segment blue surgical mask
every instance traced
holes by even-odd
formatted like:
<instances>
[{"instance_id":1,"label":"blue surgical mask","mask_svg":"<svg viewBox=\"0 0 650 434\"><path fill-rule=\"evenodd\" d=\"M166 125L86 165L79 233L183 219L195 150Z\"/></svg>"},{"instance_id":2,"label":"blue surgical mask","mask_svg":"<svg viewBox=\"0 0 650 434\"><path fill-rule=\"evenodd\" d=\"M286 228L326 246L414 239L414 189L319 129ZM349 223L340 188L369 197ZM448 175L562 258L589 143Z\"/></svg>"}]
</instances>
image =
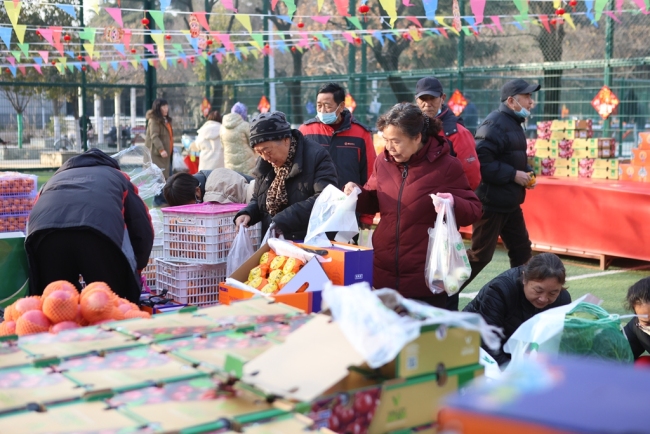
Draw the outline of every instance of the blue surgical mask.
<instances>
[{"instance_id":1,"label":"blue surgical mask","mask_svg":"<svg viewBox=\"0 0 650 434\"><path fill-rule=\"evenodd\" d=\"M436 117L440 115L441 111L442 111L441 108L439 108L437 113L436 116Z\"/></svg>"},{"instance_id":2,"label":"blue surgical mask","mask_svg":"<svg viewBox=\"0 0 650 434\"><path fill-rule=\"evenodd\" d=\"M336 122L337 117L336 110L333 112L329 113L317 112L317 116L320 121L325 124L330 125Z\"/></svg>"},{"instance_id":3,"label":"blue surgical mask","mask_svg":"<svg viewBox=\"0 0 650 434\"><path fill-rule=\"evenodd\" d=\"M516 114L525 119L526 118L529 116L530 116L531 112L528 110L522 107L520 103L513 97L513 101L514 99L520 107L521 110L517 111L515 111Z\"/></svg>"}]
</instances>

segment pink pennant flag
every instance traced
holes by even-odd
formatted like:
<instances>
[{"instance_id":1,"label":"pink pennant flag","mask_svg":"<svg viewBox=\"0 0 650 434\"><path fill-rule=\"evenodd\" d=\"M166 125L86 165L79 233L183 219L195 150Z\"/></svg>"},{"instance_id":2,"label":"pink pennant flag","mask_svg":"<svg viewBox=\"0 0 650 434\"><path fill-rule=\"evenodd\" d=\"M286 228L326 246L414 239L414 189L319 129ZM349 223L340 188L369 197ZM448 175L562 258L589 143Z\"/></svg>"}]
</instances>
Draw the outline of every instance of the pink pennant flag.
<instances>
[{"instance_id":1,"label":"pink pennant flag","mask_svg":"<svg viewBox=\"0 0 650 434\"><path fill-rule=\"evenodd\" d=\"M144 44L144 47L150 52L155 55L156 54L155 51L154 44Z\"/></svg>"},{"instance_id":2,"label":"pink pennant flag","mask_svg":"<svg viewBox=\"0 0 650 434\"><path fill-rule=\"evenodd\" d=\"M349 0L334 0L336 6L337 12L338 15L343 16L350 16L349 11Z\"/></svg>"},{"instance_id":3,"label":"pink pennant flag","mask_svg":"<svg viewBox=\"0 0 650 434\"><path fill-rule=\"evenodd\" d=\"M343 36L350 44L354 44L355 42L355 41L352 35L348 32L343 32Z\"/></svg>"},{"instance_id":4,"label":"pink pennant flag","mask_svg":"<svg viewBox=\"0 0 650 434\"><path fill-rule=\"evenodd\" d=\"M132 30L130 29L125 29L124 32L122 40L125 46L125 48L127 52L130 51L130 43L132 34Z\"/></svg>"},{"instance_id":5,"label":"pink pennant flag","mask_svg":"<svg viewBox=\"0 0 650 434\"><path fill-rule=\"evenodd\" d=\"M55 27L51 26L50 28L52 32L52 38L53 42L52 44L57 50L60 54L62 56L64 56L64 49L63 45L61 41L62 27L57 26Z\"/></svg>"},{"instance_id":6,"label":"pink pennant flag","mask_svg":"<svg viewBox=\"0 0 650 434\"><path fill-rule=\"evenodd\" d=\"M223 57L224 57L222 53L217 53L215 57L216 57L218 63L221 64L223 61Z\"/></svg>"},{"instance_id":7,"label":"pink pennant flag","mask_svg":"<svg viewBox=\"0 0 650 434\"><path fill-rule=\"evenodd\" d=\"M437 28L438 32L439 30L440 32L444 37L448 39L448 34L445 28L441 27Z\"/></svg>"},{"instance_id":8,"label":"pink pennant flag","mask_svg":"<svg viewBox=\"0 0 650 434\"><path fill-rule=\"evenodd\" d=\"M104 8L104 9L117 23L120 27L123 27L122 12L120 8Z\"/></svg>"},{"instance_id":9,"label":"pink pennant flag","mask_svg":"<svg viewBox=\"0 0 650 434\"><path fill-rule=\"evenodd\" d=\"M12 66L15 66L16 62L16 60L13 56L9 56L8 58L7 56L7 59Z\"/></svg>"},{"instance_id":10,"label":"pink pennant flag","mask_svg":"<svg viewBox=\"0 0 650 434\"><path fill-rule=\"evenodd\" d=\"M645 3L645 0L632 0L639 8L644 14L648 14Z\"/></svg>"},{"instance_id":11,"label":"pink pennant flag","mask_svg":"<svg viewBox=\"0 0 650 434\"><path fill-rule=\"evenodd\" d=\"M206 19L206 12L195 12L194 15L203 28L207 31L211 31L208 23Z\"/></svg>"},{"instance_id":12,"label":"pink pennant flag","mask_svg":"<svg viewBox=\"0 0 650 434\"><path fill-rule=\"evenodd\" d=\"M37 71L38 73L42 75L42 73L41 66L37 64L34 64L33 66Z\"/></svg>"},{"instance_id":13,"label":"pink pennant flag","mask_svg":"<svg viewBox=\"0 0 650 434\"><path fill-rule=\"evenodd\" d=\"M233 0L221 0L221 3L223 7L236 13L237 11L233 4ZM277 3L277 0L274 1Z\"/></svg>"},{"instance_id":14,"label":"pink pennant flag","mask_svg":"<svg viewBox=\"0 0 650 434\"><path fill-rule=\"evenodd\" d=\"M410 0L402 0L403 5L407 7L413 6L414 5L410 3Z\"/></svg>"},{"instance_id":15,"label":"pink pennant flag","mask_svg":"<svg viewBox=\"0 0 650 434\"><path fill-rule=\"evenodd\" d=\"M26 74L26 67L23 65L19 65L18 68L21 72L24 77Z\"/></svg>"},{"instance_id":16,"label":"pink pennant flag","mask_svg":"<svg viewBox=\"0 0 650 434\"><path fill-rule=\"evenodd\" d=\"M470 0L470 5L472 12L475 16L476 20L476 24L479 24L483 22L484 16L484 11L486 3L486 0Z\"/></svg>"},{"instance_id":17,"label":"pink pennant flag","mask_svg":"<svg viewBox=\"0 0 650 434\"><path fill-rule=\"evenodd\" d=\"M217 38L223 45L226 49L228 51L234 51L234 46L232 42L230 40L230 35L228 34L212 33L212 36Z\"/></svg>"},{"instance_id":18,"label":"pink pennant flag","mask_svg":"<svg viewBox=\"0 0 650 434\"><path fill-rule=\"evenodd\" d=\"M52 30L48 29L38 29L38 31L43 38L51 45L53 45L52 32ZM48 61L46 60L45 60L46 62Z\"/></svg>"},{"instance_id":19,"label":"pink pennant flag","mask_svg":"<svg viewBox=\"0 0 650 434\"><path fill-rule=\"evenodd\" d=\"M302 31L304 32L299 32L300 38L300 42L299 40L298 46L302 48L308 48L309 46L309 38L307 32L306 32Z\"/></svg>"},{"instance_id":20,"label":"pink pennant flag","mask_svg":"<svg viewBox=\"0 0 650 434\"><path fill-rule=\"evenodd\" d=\"M123 70L128 70L129 62L127 61L120 61L119 64L125 69Z\"/></svg>"},{"instance_id":21,"label":"pink pennant flag","mask_svg":"<svg viewBox=\"0 0 650 434\"><path fill-rule=\"evenodd\" d=\"M321 24L327 24L330 18L330 16L311 16L311 19Z\"/></svg>"},{"instance_id":22,"label":"pink pennant flag","mask_svg":"<svg viewBox=\"0 0 650 434\"><path fill-rule=\"evenodd\" d=\"M616 0L616 9L618 14L620 15L622 12L622 8L624 1L625 0Z\"/></svg>"},{"instance_id":23,"label":"pink pennant flag","mask_svg":"<svg viewBox=\"0 0 650 434\"><path fill-rule=\"evenodd\" d=\"M501 24L499 16L492 16L490 17L493 23L494 23L501 33L504 33L504 31Z\"/></svg>"},{"instance_id":24,"label":"pink pennant flag","mask_svg":"<svg viewBox=\"0 0 650 434\"><path fill-rule=\"evenodd\" d=\"M544 27L548 33L551 33L551 31L549 23L548 16L544 14L539 15L539 19Z\"/></svg>"},{"instance_id":25,"label":"pink pennant flag","mask_svg":"<svg viewBox=\"0 0 650 434\"><path fill-rule=\"evenodd\" d=\"M621 22L615 15L612 11L604 11L604 13L615 21L619 23L621 23Z\"/></svg>"},{"instance_id":26,"label":"pink pennant flag","mask_svg":"<svg viewBox=\"0 0 650 434\"><path fill-rule=\"evenodd\" d=\"M414 23L417 26L421 28L423 27L421 23L418 19L417 17L413 16L407 16L406 18L410 21Z\"/></svg>"},{"instance_id":27,"label":"pink pennant flag","mask_svg":"<svg viewBox=\"0 0 650 434\"><path fill-rule=\"evenodd\" d=\"M42 58L45 63L48 63L49 56L49 52L47 51L38 51L38 53Z\"/></svg>"}]
</instances>

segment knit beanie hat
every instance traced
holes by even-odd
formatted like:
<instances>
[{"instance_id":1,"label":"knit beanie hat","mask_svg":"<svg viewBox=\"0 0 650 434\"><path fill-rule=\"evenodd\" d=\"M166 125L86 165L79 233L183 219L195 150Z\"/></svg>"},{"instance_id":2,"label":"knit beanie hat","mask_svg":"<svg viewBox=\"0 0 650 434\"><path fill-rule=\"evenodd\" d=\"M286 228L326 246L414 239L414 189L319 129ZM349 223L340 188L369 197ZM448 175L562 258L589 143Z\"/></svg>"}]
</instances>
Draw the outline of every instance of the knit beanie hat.
<instances>
[{"instance_id":1,"label":"knit beanie hat","mask_svg":"<svg viewBox=\"0 0 650 434\"><path fill-rule=\"evenodd\" d=\"M257 144L269 141L279 140L287 137L291 137L291 125L286 121L286 116L283 112L278 111L271 113L264 113L259 115L253 119L250 125L250 146L253 147Z\"/></svg>"},{"instance_id":2,"label":"knit beanie hat","mask_svg":"<svg viewBox=\"0 0 650 434\"><path fill-rule=\"evenodd\" d=\"M231 109L231 113L235 113L240 115L244 121L248 121L247 107L242 103L241 102L237 102Z\"/></svg>"}]
</instances>

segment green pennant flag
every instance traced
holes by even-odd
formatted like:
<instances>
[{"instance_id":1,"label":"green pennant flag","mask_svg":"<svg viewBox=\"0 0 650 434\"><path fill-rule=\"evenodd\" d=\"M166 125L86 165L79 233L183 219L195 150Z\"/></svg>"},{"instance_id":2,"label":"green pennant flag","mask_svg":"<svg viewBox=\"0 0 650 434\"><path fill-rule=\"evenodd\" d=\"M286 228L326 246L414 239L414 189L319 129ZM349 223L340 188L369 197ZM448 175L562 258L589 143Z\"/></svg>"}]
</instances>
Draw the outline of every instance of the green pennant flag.
<instances>
[{"instance_id":1,"label":"green pennant flag","mask_svg":"<svg viewBox=\"0 0 650 434\"><path fill-rule=\"evenodd\" d=\"M67 64L66 66L70 72L74 72L74 67L75 69L74 65L70 64Z\"/></svg>"},{"instance_id":2,"label":"green pennant flag","mask_svg":"<svg viewBox=\"0 0 650 434\"><path fill-rule=\"evenodd\" d=\"M361 30L363 30L361 23L358 17L346 17L348 21L358 29Z\"/></svg>"},{"instance_id":3,"label":"green pennant flag","mask_svg":"<svg viewBox=\"0 0 650 434\"><path fill-rule=\"evenodd\" d=\"M82 39L88 40L91 44L94 44L96 33L97 28L84 28L84 30L78 33L79 38Z\"/></svg>"},{"instance_id":4,"label":"green pennant flag","mask_svg":"<svg viewBox=\"0 0 650 434\"><path fill-rule=\"evenodd\" d=\"M21 62L20 61L22 54L20 51L13 51L12 49L11 53L15 58L17 62Z\"/></svg>"},{"instance_id":5,"label":"green pennant flag","mask_svg":"<svg viewBox=\"0 0 650 434\"><path fill-rule=\"evenodd\" d=\"M184 51L183 50L182 44L177 43L173 43L175 44L172 44L173 50L174 50L179 53Z\"/></svg>"},{"instance_id":6,"label":"green pennant flag","mask_svg":"<svg viewBox=\"0 0 650 434\"><path fill-rule=\"evenodd\" d=\"M107 62L100 62L100 66L103 71L106 72L107 72L109 67L109 63Z\"/></svg>"},{"instance_id":7,"label":"green pennant flag","mask_svg":"<svg viewBox=\"0 0 650 434\"><path fill-rule=\"evenodd\" d=\"M295 0L283 0L287 8L287 15L288 15L291 20L297 8L295 2Z\"/></svg>"},{"instance_id":8,"label":"green pennant flag","mask_svg":"<svg viewBox=\"0 0 650 434\"><path fill-rule=\"evenodd\" d=\"M163 12L161 11L149 10L149 13L153 19L158 28L162 30L163 31L165 31L164 18Z\"/></svg>"},{"instance_id":9,"label":"green pennant flag","mask_svg":"<svg viewBox=\"0 0 650 434\"><path fill-rule=\"evenodd\" d=\"M462 27L463 32L468 36L470 36L473 34L470 31L468 26L463 26L465 27Z\"/></svg>"},{"instance_id":10,"label":"green pennant flag","mask_svg":"<svg viewBox=\"0 0 650 434\"><path fill-rule=\"evenodd\" d=\"M263 35L258 33L252 33L251 36L254 41L250 44L253 46L261 50L264 46L264 42Z\"/></svg>"},{"instance_id":11,"label":"green pennant flag","mask_svg":"<svg viewBox=\"0 0 650 434\"><path fill-rule=\"evenodd\" d=\"M518 10L519 10L520 14L515 16L516 20L523 25L524 25L524 20L525 22L528 18L528 13L529 7L528 0L513 0L514 3Z\"/></svg>"},{"instance_id":12,"label":"green pennant flag","mask_svg":"<svg viewBox=\"0 0 650 434\"><path fill-rule=\"evenodd\" d=\"M29 57L29 43L17 43L18 46L24 55L25 57Z\"/></svg>"},{"instance_id":13,"label":"green pennant flag","mask_svg":"<svg viewBox=\"0 0 650 434\"><path fill-rule=\"evenodd\" d=\"M205 65L207 61L205 58L206 57L201 56L199 57L198 58L202 65Z\"/></svg>"}]
</instances>

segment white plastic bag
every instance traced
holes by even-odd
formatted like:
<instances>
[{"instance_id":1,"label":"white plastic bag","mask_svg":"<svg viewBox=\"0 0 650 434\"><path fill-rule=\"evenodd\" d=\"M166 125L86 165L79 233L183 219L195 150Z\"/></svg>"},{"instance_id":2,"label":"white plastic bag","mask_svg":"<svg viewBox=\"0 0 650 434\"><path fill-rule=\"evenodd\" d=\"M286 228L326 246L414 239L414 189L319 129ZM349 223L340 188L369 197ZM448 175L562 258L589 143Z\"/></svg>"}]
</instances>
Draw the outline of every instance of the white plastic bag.
<instances>
[{"instance_id":1,"label":"white plastic bag","mask_svg":"<svg viewBox=\"0 0 650 434\"><path fill-rule=\"evenodd\" d=\"M162 171L159 167L152 163L150 152L145 146L139 145L134 145L111 156L120 165L120 169L128 175L133 185L137 186L139 195L144 201L160 194L165 184L165 179Z\"/></svg>"},{"instance_id":2,"label":"white plastic bag","mask_svg":"<svg viewBox=\"0 0 650 434\"><path fill-rule=\"evenodd\" d=\"M321 193L316 200L311 213L304 244L321 247L329 247L332 245L326 235L327 232L337 232L335 239L336 241L346 243L350 241L359 231L356 215L356 207L358 196L362 191L357 187L350 195L347 195L333 185L328 185Z\"/></svg>"},{"instance_id":3,"label":"white plastic bag","mask_svg":"<svg viewBox=\"0 0 650 434\"><path fill-rule=\"evenodd\" d=\"M251 240L244 225L240 225L239 230L231 246L227 259L226 273L228 277L235 271L247 260L255 253Z\"/></svg>"},{"instance_id":4,"label":"white plastic bag","mask_svg":"<svg viewBox=\"0 0 650 434\"><path fill-rule=\"evenodd\" d=\"M162 210L153 208L149 210L150 216L154 230L154 245L162 245L163 241L164 227Z\"/></svg>"},{"instance_id":5,"label":"white plastic bag","mask_svg":"<svg viewBox=\"0 0 650 434\"><path fill-rule=\"evenodd\" d=\"M323 289L322 296L334 319L339 325L346 337L358 352L363 355L370 368L377 368L393 360L404 346L418 337L422 326L433 324L441 324L479 331L483 341L490 348L495 349L500 346L501 329L487 324L479 314L448 311L403 298L397 291L384 288L373 292L366 281L348 286L335 286L329 283ZM398 305L416 316L401 316L394 311Z\"/></svg>"},{"instance_id":6,"label":"white plastic bag","mask_svg":"<svg viewBox=\"0 0 650 434\"><path fill-rule=\"evenodd\" d=\"M184 172L189 172L189 169L184 161L184 160L181 154L180 154L175 148L173 152L172 165L172 169L173 173Z\"/></svg>"},{"instance_id":7,"label":"white plastic bag","mask_svg":"<svg viewBox=\"0 0 650 434\"><path fill-rule=\"evenodd\" d=\"M275 224L276 223L272 222L267 231L260 245L262 246L266 244L267 244L268 240L272 238L277 238L283 240L284 240L284 237L281 233L278 237L276 230L275 229Z\"/></svg>"},{"instance_id":8,"label":"white plastic bag","mask_svg":"<svg viewBox=\"0 0 650 434\"><path fill-rule=\"evenodd\" d=\"M359 233L358 245L364 247L373 248L372 238L374 233L374 229L362 229Z\"/></svg>"},{"instance_id":9,"label":"white plastic bag","mask_svg":"<svg viewBox=\"0 0 650 434\"><path fill-rule=\"evenodd\" d=\"M425 270L425 278L428 288L435 294L445 292L449 295L453 295L459 291L462 285L469 277L471 273L471 269L462 238L457 228L453 209L448 199L444 199L432 194L433 203L441 209L437 216L434 228L429 228L429 242Z\"/></svg>"}]
</instances>

